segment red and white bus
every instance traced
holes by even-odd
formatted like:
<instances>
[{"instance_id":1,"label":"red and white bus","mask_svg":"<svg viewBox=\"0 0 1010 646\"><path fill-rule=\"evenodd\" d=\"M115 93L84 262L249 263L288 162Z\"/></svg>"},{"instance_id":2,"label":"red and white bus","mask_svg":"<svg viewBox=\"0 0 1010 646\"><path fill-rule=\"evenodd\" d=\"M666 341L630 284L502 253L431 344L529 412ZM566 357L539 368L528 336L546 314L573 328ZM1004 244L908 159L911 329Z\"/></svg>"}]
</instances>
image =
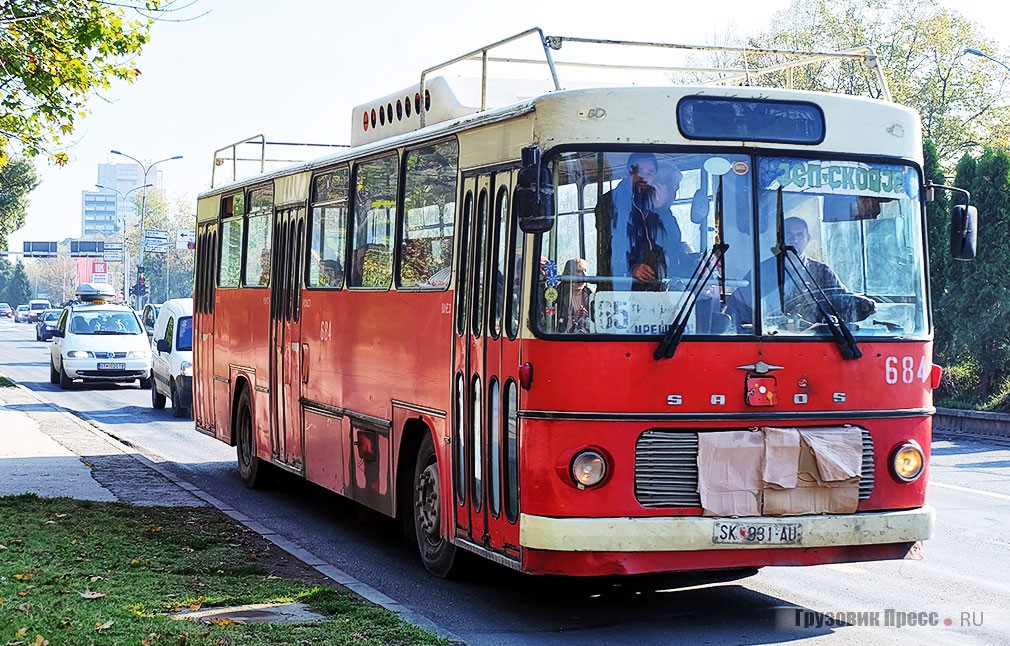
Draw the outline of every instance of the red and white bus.
<instances>
[{"instance_id":1,"label":"red and white bus","mask_svg":"<svg viewBox=\"0 0 1010 646\"><path fill-rule=\"evenodd\" d=\"M490 108L485 77L479 105L467 108L454 92L454 80L428 75L417 86L354 110L352 145L330 155L212 188L198 199L194 413L197 429L237 447L239 473L253 487L268 468L289 471L404 523L429 572L448 575L462 549L526 573L579 576L744 568L900 558L933 531L933 512L925 503L934 388L940 375L932 356L920 119L915 112L887 100L752 86L760 72L747 72L748 86L700 85L553 89ZM973 254L974 208L956 207L958 258ZM565 40L532 30L516 37L539 37L555 82L560 63L551 57ZM455 60L487 59L497 43ZM840 57L873 62L860 50Z\"/></svg>"}]
</instances>

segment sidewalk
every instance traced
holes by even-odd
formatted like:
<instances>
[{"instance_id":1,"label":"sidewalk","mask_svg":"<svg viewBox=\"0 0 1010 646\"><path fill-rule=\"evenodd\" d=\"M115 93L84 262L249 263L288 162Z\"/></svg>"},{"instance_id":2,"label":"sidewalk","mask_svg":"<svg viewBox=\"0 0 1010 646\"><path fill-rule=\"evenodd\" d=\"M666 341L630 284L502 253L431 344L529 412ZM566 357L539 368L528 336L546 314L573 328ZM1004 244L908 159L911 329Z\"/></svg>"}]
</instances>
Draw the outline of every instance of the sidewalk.
<instances>
[{"instance_id":1,"label":"sidewalk","mask_svg":"<svg viewBox=\"0 0 1010 646\"><path fill-rule=\"evenodd\" d=\"M44 497L65 497L101 501L118 501L141 505L190 506L206 506L205 502L147 465L140 456L107 436L76 416L38 398L32 391L20 386L0 388L0 496L31 493Z\"/></svg>"}]
</instances>

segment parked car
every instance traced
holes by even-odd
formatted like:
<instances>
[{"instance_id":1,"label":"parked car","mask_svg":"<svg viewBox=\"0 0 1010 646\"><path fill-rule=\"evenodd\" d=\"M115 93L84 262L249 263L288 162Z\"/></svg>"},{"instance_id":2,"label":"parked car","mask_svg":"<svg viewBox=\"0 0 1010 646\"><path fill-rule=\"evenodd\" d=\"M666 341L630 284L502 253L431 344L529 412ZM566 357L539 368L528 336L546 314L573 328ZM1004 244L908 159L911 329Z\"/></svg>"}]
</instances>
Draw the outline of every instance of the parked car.
<instances>
[{"instance_id":1,"label":"parked car","mask_svg":"<svg viewBox=\"0 0 1010 646\"><path fill-rule=\"evenodd\" d=\"M12 318L14 314L13 309L8 303L0 303L0 316Z\"/></svg>"},{"instance_id":2,"label":"parked car","mask_svg":"<svg viewBox=\"0 0 1010 646\"><path fill-rule=\"evenodd\" d=\"M29 306L29 316L28 320L31 322L37 322L43 311L53 308L53 307L50 301L45 299L34 299L29 301L28 308Z\"/></svg>"},{"instance_id":3,"label":"parked car","mask_svg":"<svg viewBox=\"0 0 1010 646\"><path fill-rule=\"evenodd\" d=\"M30 313L29 306L26 304L17 306L14 315L14 321L19 323L28 321Z\"/></svg>"},{"instance_id":4,"label":"parked car","mask_svg":"<svg viewBox=\"0 0 1010 646\"><path fill-rule=\"evenodd\" d=\"M36 337L38 341L47 341L51 339L53 330L55 329L62 310L56 309L48 309L42 313L36 325Z\"/></svg>"},{"instance_id":5,"label":"parked car","mask_svg":"<svg viewBox=\"0 0 1010 646\"><path fill-rule=\"evenodd\" d=\"M65 389L72 388L75 380L102 382L123 382L137 380L143 390L151 388L151 348L137 313L129 307L110 303L114 296L109 285L81 284L76 295L80 301L64 308L52 333L50 381Z\"/></svg>"},{"instance_id":6,"label":"parked car","mask_svg":"<svg viewBox=\"0 0 1010 646\"><path fill-rule=\"evenodd\" d=\"M153 342L153 337L155 325L158 315L162 305L149 303L144 308L141 315L141 319L144 327L150 340Z\"/></svg>"},{"instance_id":7,"label":"parked car","mask_svg":"<svg viewBox=\"0 0 1010 646\"><path fill-rule=\"evenodd\" d=\"M190 417L192 398L192 372L193 302L191 297L166 301L161 307L154 326L151 391L153 409L163 409L166 404L166 397L171 398L173 417Z\"/></svg>"}]
</instances>

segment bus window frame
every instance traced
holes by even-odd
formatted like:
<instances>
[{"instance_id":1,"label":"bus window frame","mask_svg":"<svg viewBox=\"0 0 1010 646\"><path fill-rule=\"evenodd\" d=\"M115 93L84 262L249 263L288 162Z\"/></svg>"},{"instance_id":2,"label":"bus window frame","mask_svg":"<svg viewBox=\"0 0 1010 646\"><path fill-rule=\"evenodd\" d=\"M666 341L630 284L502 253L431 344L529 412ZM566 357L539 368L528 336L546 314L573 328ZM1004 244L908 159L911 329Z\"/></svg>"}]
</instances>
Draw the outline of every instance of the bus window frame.
<instances>
[{"instance_id":1,"label":"bus window frame","mask_svg":"<svg viewBox=\"0 0 1010 646\"><path fill-rule=\"evenodd\" d=\"M459 139L454 135L424 142L403 149L400 158L400 172L398 182L398 194L395 243L395 251L393 261L393 285L397 291L410 292L443 292L448 290L453 281L456 246L455 241L457 234L461 210L460 193L462 178L459 162ZM451 256L446 267L450 272L444 287L403 285L401 280L403 235L406 229L406 203L405 196L407 185L407 159L410 154L424 148L430 148L451 141L456 144L455 172L455 184L453 192L454 210L451 240L449 246Z\"/></svg>"},{"instance_id":2,"label":"bus window frame","mask_svg":"<svg viewBox=\"0 0 1010 646\"><path fill-rule=\"evenodd\" d=\"M347 160L336 165L314 171L310 178L308 207L306 212L305 245L307 249L304 260L304 270L303 289L316 290L340 291L349 287L348 274L348 261L353 213L353 172L352 163L356 160ZM326 208L333 205L339 204L340 200L329 200L313 201L316 181L318 177L339 173L342 169L346 174L345 215L346 219L343 236L344 240L344 249L338 260L342 263L343 275L338 285L328 285L312 284L309 279L311 275L311 269L310 265L314 252L319 251L311 246L315 223L314 208ZM319 261L330 260L334 258L327 258Z\"/></svg>"},{"instance_id":3,"label":"bus window frame","mask_svg":"<svg viewBox=\"0 0 1010 646\"><path fill-rule=\"evenodd\" d=\"M394 207L393 220L393 232L389 239L391 244L395 244L399 218L402 202L402 191L403 179L400 165L403 156L399 148L391 148L363 158L353 160L352 167L351 186L354 190L350 200L347 237L347 262L345 266L345 286L348 290L357 291L376 292L389 291L393 289L395 261L398 249L389 249L391 256L389 281L385 286L378 286L353 285L350 279L354 273L353 258L357 248L355 237L357 229L357 211L359 192L357 188L358 184L359 172L361 166L385 157L396 156L396 162L394 166L397 171L396 188L394 192L397 202Z\"/></svg>"}]
</instances>

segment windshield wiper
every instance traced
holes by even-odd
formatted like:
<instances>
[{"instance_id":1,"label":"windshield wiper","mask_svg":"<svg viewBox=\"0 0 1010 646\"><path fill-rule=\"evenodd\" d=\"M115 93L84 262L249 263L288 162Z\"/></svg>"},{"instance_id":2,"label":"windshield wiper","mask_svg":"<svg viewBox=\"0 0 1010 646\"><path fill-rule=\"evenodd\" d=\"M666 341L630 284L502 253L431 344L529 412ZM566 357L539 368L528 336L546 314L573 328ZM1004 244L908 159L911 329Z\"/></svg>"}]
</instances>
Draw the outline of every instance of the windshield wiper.
<instances>
[{"instance_id":1,"label":"windshield wiper","mask_svg":"<svg viewBox=\"0 0 1010 646\"><path fill-rule=\"evenodd\" d=\"M808 295L815 305L839 348L844 359L851 360L860 358L863 354L857 342L835 306L811 274L799 255L795 247L784 243L784 218L782 198L782 187L778 191L776 219L778 244L771 251L776 257L780 304L782 313L786 311L784 286L787 261L791 270L790 279Z\"/></svg>"},{"instance_id":2,"label":"windshield wiper","mask_svg":"<svg viewBox=\"0 0 1010 646\"><path fill-rule=\"evenodd\" d=\"M716 233L715 243L695 268L689 280L688 292L666 334L654 352L654 360L668 359L673 357L686 329L690 314L713 272L722 266L722 262L729 245L723 242L724 234L722 213L723 177L719 176L717 192L715 197L714 214ZM724 305L726 296L725 285L725 271L720 271L719 277L720 299Z\"/></svg>"}]
</instances>

